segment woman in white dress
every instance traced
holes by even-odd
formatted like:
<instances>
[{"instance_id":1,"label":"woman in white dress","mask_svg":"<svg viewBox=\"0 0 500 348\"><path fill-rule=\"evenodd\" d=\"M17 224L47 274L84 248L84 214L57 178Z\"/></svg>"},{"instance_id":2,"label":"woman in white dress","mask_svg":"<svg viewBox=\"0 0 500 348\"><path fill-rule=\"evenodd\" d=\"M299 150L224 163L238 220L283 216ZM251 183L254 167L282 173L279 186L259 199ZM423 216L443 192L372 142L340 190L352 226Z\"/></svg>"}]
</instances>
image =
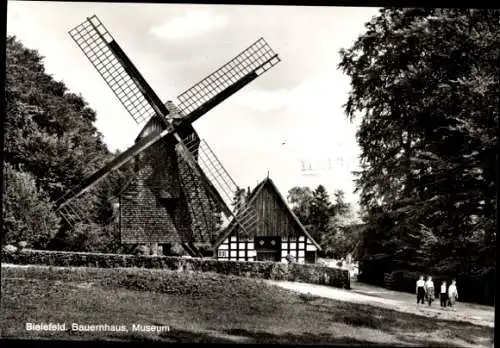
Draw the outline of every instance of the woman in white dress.
<instances>
[{"instance_id":1,"label":"woman in white dress","mask_svg":"<svg viewBox=\"0 0 500 348\"><path fill-rule=\"evenodd\" d=\"M458 299L458 293L456 285L456 280L453 280L451 285L448 288L448 303L450 307L453 307L455 303Z\"/></svg>"}]
</instances>

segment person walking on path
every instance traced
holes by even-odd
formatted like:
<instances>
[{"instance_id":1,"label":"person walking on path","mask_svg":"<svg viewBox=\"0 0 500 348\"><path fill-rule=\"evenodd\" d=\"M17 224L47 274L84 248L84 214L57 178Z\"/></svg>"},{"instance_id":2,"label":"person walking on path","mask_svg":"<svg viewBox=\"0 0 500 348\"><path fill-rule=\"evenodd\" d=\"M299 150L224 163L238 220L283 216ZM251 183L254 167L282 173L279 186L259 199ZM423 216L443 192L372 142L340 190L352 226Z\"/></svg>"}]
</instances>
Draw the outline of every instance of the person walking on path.
<instances>
[{"instance_id":1,"label":"person walking on path","mask_svg":"<svg viewBox=\"0 0 500 348\"><path fill-rule=\"evenodd\" d=\"M431 276L428 276L428 278L426 282L425 281L425 286L426 296L429 306L431 306L431 305L434 300L434 284Z\"/></svg>"},{"instance_id":2,"label":"person walking on path","mask_svg":"<svg viewBox=\"0 0 500 348\"><path fill-rule=\"evenodd\" d=\"M443 281L440 288L440 301L441 307L442 307L446 308L447 304L448 297L447 290L446 281Z\"/></svg>"},{"instance_id":3,"label":"person walking on path","mask_svg":"<svg viewBox=\"0 0 500 348\"><path fill-rule=\"evenodd\" d=\"M458 299L458 293L456 285L456 280L453 280L451 285L449 286L448 291L448 303L450 307L453 307Z\"/></svg>"},{"instance_id":4,"label":"person walking on path","mask_svg":"<svg viewBox=\"0 0 500 348\"><path fill-rule=\"evenodd\" d=\"M424 277L421 275L417 281L416 284L417 306L420 302L423 304L424 304L425 298L425 292L426 294L425 288L425 284Z\"/></svg>"}]
</instances>

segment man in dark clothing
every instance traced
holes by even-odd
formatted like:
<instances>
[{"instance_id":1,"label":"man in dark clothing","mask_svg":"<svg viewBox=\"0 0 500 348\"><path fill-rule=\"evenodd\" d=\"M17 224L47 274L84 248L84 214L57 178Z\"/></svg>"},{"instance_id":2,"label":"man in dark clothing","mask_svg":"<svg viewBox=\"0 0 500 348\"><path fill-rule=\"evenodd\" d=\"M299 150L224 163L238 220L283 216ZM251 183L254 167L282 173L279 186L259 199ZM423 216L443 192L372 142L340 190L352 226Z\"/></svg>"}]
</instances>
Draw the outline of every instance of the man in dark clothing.
<instances>
[{"instance_id":1,"label":"man in dark clothing","mask_svg":"<svg viewBox=\"0 0 500 348\"><path fill-rule=\"evenodd\" d=\"M417 304L421 303L424 304L425 296L425 287L424 277L422 276L420 276L418 281L416 283L416 290L417 300Z\"/></svg>"},{"instance_id":2,"label":"man in dark clothing","mask_svg":"<svg viewBox=\"0 0 500 348\"><path fill-rule=\"evenodd\" d=\"M446 282L444 280L441 285L440 292L440 299L441 307L446 307L448 298Z\"/></svg>"}]
</instances>

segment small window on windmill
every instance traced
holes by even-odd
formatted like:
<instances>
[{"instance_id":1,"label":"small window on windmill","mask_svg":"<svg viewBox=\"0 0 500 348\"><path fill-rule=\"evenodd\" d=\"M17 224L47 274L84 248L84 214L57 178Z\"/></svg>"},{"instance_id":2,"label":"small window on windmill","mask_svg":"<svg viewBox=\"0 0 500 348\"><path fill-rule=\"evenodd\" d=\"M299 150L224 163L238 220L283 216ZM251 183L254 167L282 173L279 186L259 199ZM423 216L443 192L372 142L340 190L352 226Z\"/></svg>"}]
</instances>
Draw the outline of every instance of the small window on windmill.
<instances>
[{"instance_id":1,"label":"small window on windmill","mask_svg":"<svg viewBox=\"0 0 500 348\"><path fill-rule=\"evenodd\" d=\"M228 253L227 250L218 250L218 257L228 257Z\"/></svg>"}]
</instances>

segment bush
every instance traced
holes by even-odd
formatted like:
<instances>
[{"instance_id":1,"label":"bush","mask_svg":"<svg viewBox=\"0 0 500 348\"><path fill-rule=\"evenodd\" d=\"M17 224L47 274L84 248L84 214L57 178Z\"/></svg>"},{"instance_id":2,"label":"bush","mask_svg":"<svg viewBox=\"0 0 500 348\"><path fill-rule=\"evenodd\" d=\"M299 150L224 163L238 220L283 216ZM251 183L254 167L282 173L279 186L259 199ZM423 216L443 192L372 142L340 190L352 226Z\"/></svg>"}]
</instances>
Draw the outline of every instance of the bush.
<instances>
[{"instance_id":1,"label":"bush","mask_svg":"<svg viewBox=\"0 0 500 348\"><path fill-rule=\"evenodd\" d=\"M17 248L16 246L9 244L7 245L6 245L2 248L3 252L7 254L11 254L16 253L18 249Z\"/></svg>"},{"instance_id":2,"label":"bush","mask_svg":"<svg viewBox=\"0 0 500 348\"><path fill-rule=\"evenodd\" d=\"M174 243L171 247L169 251L168 250L169 255L174 256L189 256L183 246L178 243Z\"/></svg>"},{"instance_id":3,"label":"bush","mask_svg":"<svg viewBox=\"0 0 500 348\"><path fill-rule=\"evenodd\" d=\"M288 264L278 263L276 263L271 266L271 269L269 278L275 280L285 280L287 279L287 275L289 272L288 268Z\"/></svg>"},{"instance_id":4,"label":"bush","mask_svg":"<svg viewBox=\"0 0 500 348\"><path fill-rule=\"evenodd\" d=\"M79 222L74 225L61 236L59 236L61 244L61 249L67 251L75 251L109 253L117 252L120 247L120 236L118 226L110 225L103 226L92 222L88 223Z\"/></svg>"},{"instance_id":5,"label":"bush","mask_svg":"<svg viewBox=\"0 0 500 348\"><path fill-rule=\"evenodd\" d=\"M419 272L404 270L397 270L390 273L385 273L384 286L387 288L398 291L402 291L406 292L415 293L416 287L416 282L419 278L419 276L424 274ZM433 277L433 281L435 286L435 291L440 290L438 288L441 284L441 278L437 278Z\"/></svg>"},{"instance_id":6,"label":"bush","mask_svg":"<svg viewBox=\"0 0 500 348\"><path fill-rule=\"evenodd\" d=\"M54 206L48 197L47 193L37 187L35 178L31 173L16 169L11 165L5 164L4 168L5 190L3 205L3 226L2 241L8 244L12 244L18 241L26 241L36 248L45 248L50 240L58 230L60 221L54 210Z\"/></svg>"},{"instance_id":7,"label":"bush","mask_svg":"<svg viewBox=\"0 0 500 348\"><path fill-rule=\"evenodd\" d=\"M135 249L133 253L134 255L141 256L145 256L150 254L150 250L148 246L144 245L138 245Z\"/></svg>"}]
</instances>

